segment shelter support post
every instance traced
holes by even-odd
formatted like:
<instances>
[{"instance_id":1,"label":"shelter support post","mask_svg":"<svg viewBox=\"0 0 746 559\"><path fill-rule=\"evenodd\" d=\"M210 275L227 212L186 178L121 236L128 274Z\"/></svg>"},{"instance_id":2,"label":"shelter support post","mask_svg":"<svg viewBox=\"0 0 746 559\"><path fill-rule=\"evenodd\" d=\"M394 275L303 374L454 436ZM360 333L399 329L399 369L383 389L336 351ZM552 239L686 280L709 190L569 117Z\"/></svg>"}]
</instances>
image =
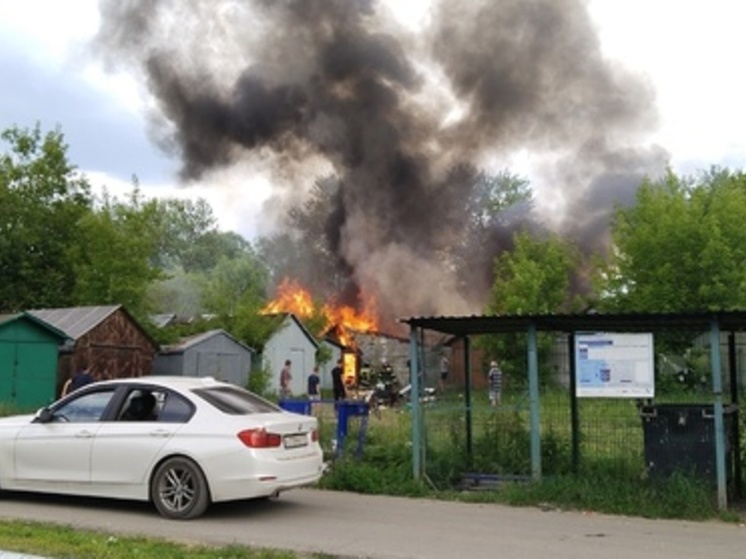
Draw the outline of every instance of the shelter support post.
<instances>
[{"instance_id":1,"label":"shelter support post","mask_svg":"<svg viewBox=\"0 0 746 559\"><path fill-rule=\"evenodd\" d=\"M739 394L736 343L736 338L735 333L731 331L728 337L728 368L730 376L730 388L731 402L735 407L731 424L731 428L732 444L731 448L738 448L741 439L740 434L740 427ZM741 453L736 451L733 454L733 464L734 489L736 497L740 499L743 495L742 478L742 466Z\"/></svg>"},{"instance_id":2,"label":"shelter support post","mask_svg":"<svg viewBox=\"0 0 746 559\"><path fill-rule=\"evenodd\" d=\"M472 397L471 359L470 338L467 336L463 338L464 344L464 356L465 400L466 445L467 464L471 468L473 465L473 440Z\"/></svg>"},{"instance_id":3,"label":"shelter support post","mask_svg":"<svg viewBox=\"0 0 746 559\"><path fill-rule=\"evenodd\" d=\"M569 385L571 409L571 438L572 468L574 473L578 473L579 469L580 449L579 405L578 405L576 377L575 370L576 366L575 345L575 333L570 333L568 337L569 377Z\"/></svg>"},{"instance_id":4,"label":"shelter support post","mask_svg":"<svg viewBox=\"0 0 746 559\"><path fill-rule=\"evenodd\" d=\"M536 325L532 323L528 327L527 337L528 347L528 373L530 400L531 450L531 465L532 479L538 482L541 478L541 454L539 382L538 367L537 332Z\"/></svg>"},{"instance_id":5,"label":"shelter support post","mask_svg":"<svg viewBox=\"0 0 746 559\"><path fill-rule=\"evenodd\" d=\"M717 491L718 509L727 510L727 499L726 476L724 433L723 406L720 348L720 327L717 318L712 318L710 330L710 341L712 384L714 399L713 411L714 415L716 466Z\"/></svg>"},{"instance_id":6,"label":"shelter support post","mask_svg":"<svg viewBox=\"0 0 746 559\"><path fill-rule=\"evenodd\" d=\"M411 327L410 332L409 371L411 388L410 394L412 425L412 456L413 476L415 480L419 480L422 476L421 455L422 457L421 444L420 397L420 381L418 373L420 369L418 361L419 353L417 332L415 327Z\"/></svg>"}]
</instances>

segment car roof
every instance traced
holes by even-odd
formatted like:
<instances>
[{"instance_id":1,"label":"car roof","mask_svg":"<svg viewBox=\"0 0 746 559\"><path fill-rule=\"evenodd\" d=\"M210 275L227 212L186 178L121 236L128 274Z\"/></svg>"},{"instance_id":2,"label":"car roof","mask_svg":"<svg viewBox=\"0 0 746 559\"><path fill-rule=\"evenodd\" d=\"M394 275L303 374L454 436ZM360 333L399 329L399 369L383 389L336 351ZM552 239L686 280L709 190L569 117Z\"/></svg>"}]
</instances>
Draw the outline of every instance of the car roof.
<instances>
[{"instance_id":1,"label":"car roof","mask_svg":"<svg viewBox=\"0 0 746 559\"><path fill-rule=\"evenodd\" d=\"M236 386L225 382L219 381L212 377L194 377L172 376L143 376L139 377L121 378L101 381L96 384L103 385L136 384L144 384L184 390L214 386Z\"/></svg>"}]
</instances>

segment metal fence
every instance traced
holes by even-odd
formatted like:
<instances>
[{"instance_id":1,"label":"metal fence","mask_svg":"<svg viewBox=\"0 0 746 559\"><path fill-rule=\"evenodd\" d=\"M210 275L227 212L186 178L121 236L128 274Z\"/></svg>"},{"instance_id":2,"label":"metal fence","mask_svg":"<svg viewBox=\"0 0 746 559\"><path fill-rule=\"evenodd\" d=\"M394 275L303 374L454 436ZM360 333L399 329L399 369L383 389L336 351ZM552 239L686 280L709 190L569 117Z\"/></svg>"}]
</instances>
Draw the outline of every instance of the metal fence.
<instances>
[{"instance_id":1,"label":"metal fence","mask_svg":"<svg viewBox=\"0 0 746 559\"><path fill-rule=\"evenodd\" d=\"M709 376L706 343L691 346L705 356L697 370L686 368L692 360L664 354L656 354L656 394L653 400L621 398L574 398L567 380L570 368L566 343L561 340L543 364L553 372L544 377L539 395L541 477L574 474L607 476L611 484L616 477L647 483L651 476L665 476L675 471L715 476L714 400ZM499 405L491 407L483 381L475 383L479 388L451 384L431 402L423 402L421 409L422 459L424 473L432 485L441 489L507 480L532 478L530 403L529 391L525 379L511 378ZM722 378L726 445L726 470L729 498L743 498L744 477L741 465L746 455L746 446L741 441L744 421L735 404L741 399L746 383L746 374L738 372L734 380L725 371ZM740 366L745 344L739 343L730 362ZM722 350L726 364L734 346L724 337ZM424 377L425 385L437 382L433 372Z\"/></svg>"}]
</instances>

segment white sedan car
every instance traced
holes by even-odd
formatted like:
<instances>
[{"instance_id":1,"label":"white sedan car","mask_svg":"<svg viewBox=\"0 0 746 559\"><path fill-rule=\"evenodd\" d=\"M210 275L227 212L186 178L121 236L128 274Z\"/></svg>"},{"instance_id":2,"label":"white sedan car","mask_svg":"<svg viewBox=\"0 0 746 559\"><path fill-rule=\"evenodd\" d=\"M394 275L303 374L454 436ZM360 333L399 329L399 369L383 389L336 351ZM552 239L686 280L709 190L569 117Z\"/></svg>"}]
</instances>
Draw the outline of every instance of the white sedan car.
<instances>
[{"instance_id":1,"label":"white sedan car","mask_svg":"<svg viewBox=\"0 0 746 559\"><path fill-rule=\"evenodd\" d=\"M166 377L143 377L91 383L32 415L0 418L0 490L27 491L151 501L163 516L174 519L190 519L201 515L211 502L274 496L285 490L315 483L322 476L323 464L316 418L288 412L242 388L208 378Z\"/></svg>"}]
</instances>

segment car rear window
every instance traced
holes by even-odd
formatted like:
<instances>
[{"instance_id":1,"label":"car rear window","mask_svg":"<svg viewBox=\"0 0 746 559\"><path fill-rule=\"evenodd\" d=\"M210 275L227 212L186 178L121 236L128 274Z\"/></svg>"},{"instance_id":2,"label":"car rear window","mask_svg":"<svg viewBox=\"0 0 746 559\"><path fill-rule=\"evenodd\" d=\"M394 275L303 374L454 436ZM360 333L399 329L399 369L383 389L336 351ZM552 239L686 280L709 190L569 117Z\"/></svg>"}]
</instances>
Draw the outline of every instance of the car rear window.
<instances>
[{"instance_id":1,"label":"car rear window","mask_svg":"<svg viewBox=\"0 0 746 559\"><path fill-rule=\"evenodd\" d=\"M283 410L279 407L248 391L238 387L224 386L206 387L194 389L193 392L222 412L233 415L239 415L263 413L275 413Z\"/></svg>"}]
</instances>

